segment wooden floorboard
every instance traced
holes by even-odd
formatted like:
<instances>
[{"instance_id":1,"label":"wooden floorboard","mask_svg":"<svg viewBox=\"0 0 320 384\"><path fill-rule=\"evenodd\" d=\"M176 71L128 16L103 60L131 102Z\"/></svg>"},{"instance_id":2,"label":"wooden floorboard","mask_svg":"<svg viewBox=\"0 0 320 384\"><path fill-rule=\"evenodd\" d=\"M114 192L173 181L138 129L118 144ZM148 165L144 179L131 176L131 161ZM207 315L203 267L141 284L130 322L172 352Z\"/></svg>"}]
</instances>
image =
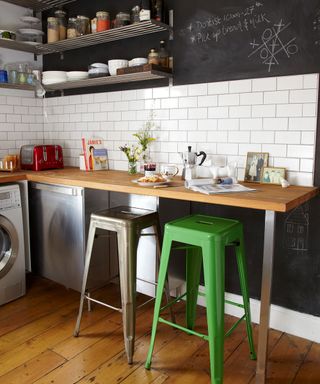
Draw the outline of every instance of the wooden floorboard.
<instances>
[{"instance_id":1,"label":"wooden floorboard","mask_svg":"<svg viewBox=\"0 0 320 384\"><path fill-rule=\"evenodd\" d=\"M150 341L150 334L153 312L153 303L148 304L139 309L137 314L136 345L133 365L128 365L123 343L121 314L96 304L92 312L84 311L79 337L73 337L79 302L80 294L45 279L30 275L28 279L27 295L19 299L0 307L0 384L110 384L114 383L129 384L210 384L209 353L207 342L162 324L158 328L151 370L145 370L144 365ZM320 345L291 335L272 330L269 334L269 348L267 384L320 384ZM241 324L225 342L224 363L224 384L254 384L256 362L249 359L249 351L244 324ZM117 305L119 292L115 284L95 292L97 298L107 297L107 301ZM205 309L199 307L196 327L198 331L206 333ZM177 321L182 323L184 318L184 302L179 302L175 309ZM230 316L225 316L226 330L236 320ZM254 338L256 343L259 327L254 325ZM141 301L145 298L141 294L137 300Z\"/></svg>"}]
</instances>

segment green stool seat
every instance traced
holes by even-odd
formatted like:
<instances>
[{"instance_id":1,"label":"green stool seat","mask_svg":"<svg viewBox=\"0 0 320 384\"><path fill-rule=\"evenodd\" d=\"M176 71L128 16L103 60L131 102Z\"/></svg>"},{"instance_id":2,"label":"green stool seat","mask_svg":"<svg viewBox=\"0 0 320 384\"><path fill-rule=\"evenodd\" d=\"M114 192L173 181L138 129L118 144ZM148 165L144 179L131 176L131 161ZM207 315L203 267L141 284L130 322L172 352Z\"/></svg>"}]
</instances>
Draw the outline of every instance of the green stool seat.
<instances>
[{"instance_id":1,"label":"green stool seat","mask_svg":"<svg viewBox=\"0 0 320 384\"><path fill-rule=\"evenodd\" d=\"M253 341L250 311L246 264L242 224L235 220L221 218L202 215L190 215L165 224L165 230L160 265L150 345L145 367L150 370L153 350L158 322L165 323L188 333L201 337L209 342L211 377L211 384L217 384L223 383L224 338L230 334L241 321L245 318L251 359L256 359ZM244 316L224 335L225 252L225 247L231 245L235 247L241 289L243 300L243 305L231 303L244 308ZM186 293L161 309L161 300L173 241L181 244L175 248L186 249ZM208 329L208 335L201 334L193 330L196 317L196 310L201 268L203 264ZM173 323L160 317L160 312L186 295L186 327Z\"/></svg>"}]
</instances>

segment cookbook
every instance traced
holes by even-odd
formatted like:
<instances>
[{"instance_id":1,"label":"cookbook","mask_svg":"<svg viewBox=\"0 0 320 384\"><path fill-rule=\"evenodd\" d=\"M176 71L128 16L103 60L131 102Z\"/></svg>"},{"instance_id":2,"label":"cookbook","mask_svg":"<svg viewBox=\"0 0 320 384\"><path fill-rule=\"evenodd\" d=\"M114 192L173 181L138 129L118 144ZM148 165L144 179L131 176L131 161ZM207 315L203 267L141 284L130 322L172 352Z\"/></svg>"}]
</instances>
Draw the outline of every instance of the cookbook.
<instances>
[{"instance_id":1,"label":"cookbook","mask_svg":"<svg viewBox=\"0 0 320 384\"><path fill-rule=\"evenodd\" d=\"M108 170L108 157L107 150L104 146L103 138L97 137L92 137L88 138L82 137L82 146L84 157L85 163L85 167L87 171L98 170Z\"/></svg>"}]
</instances>

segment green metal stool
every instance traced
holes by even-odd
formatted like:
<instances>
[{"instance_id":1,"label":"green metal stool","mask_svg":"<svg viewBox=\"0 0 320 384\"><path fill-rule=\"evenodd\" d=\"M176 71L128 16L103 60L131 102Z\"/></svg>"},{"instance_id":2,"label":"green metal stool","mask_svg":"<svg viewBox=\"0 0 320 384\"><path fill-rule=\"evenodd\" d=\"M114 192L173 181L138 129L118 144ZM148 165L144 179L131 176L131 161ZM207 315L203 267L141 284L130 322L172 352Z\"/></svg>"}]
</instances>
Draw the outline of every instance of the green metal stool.
<instances>
[{"instance_id":1,"label":"green metal stool","mask_svg":"<svg viewBox=\"0 0 320 384\"><path fill-rule=\"evenodd\" d=\"M165 230L161 258L150 345L145 368L150 369L158 321L167 324L193 335L199 336L209 342L211 377L211 384L218 384L223 383L224 338L229 335L244 318L245 318L251 359L255 360L256 356L253 341L249 301L246 264L244 248L243 229L242 224L236 220L226 219L202 215L191 215L165 224ZM225 247L230 245L235 246L240 283L243 300L243 305L227 301L232 304L244 308L244 316L236 322L228 332L224 335L224 318L225 266ZM179 297L162 308L160 308L171 248L173 242L183 243L180 249L186 249L186 293ZM201 334L193 330L196 316L196 309L202 261L203 265L206 297L206 304L208 331L208 335ZM160 317L161 311L179 300L186 295L186 327L181 326Z\"/></svg>"}]
</instances>

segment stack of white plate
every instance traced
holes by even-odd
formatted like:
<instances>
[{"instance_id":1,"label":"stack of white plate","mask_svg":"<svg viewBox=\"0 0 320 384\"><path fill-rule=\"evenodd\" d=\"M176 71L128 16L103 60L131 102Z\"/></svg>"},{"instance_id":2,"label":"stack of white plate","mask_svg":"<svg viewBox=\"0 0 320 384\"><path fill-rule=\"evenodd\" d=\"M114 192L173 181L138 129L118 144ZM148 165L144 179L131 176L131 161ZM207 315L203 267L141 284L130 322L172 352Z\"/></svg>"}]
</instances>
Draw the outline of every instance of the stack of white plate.
<instances>
[{"instance_id":1,"label":"stack of white plate","mask_svg":"<svg viewBox=\"0 0 320 384\"><path fill-rule=\"evenodd\" d=\"M66 82L67 80L67 73L64 71L44 71L42 74L42 82L44 85L48 85L58 83Z\"/></svg>"},{"instance_id":2,"label":"stack of white plate","mask_svg":"<svg viewBox=\"0 0 320 384\"><path fill-rule=\"evenodd\" d=\"M66 73L67 79L69 81L74 81L83 80L88 78L88 72L86 71L70 71Z\"/></svg>"}]
</instances>

